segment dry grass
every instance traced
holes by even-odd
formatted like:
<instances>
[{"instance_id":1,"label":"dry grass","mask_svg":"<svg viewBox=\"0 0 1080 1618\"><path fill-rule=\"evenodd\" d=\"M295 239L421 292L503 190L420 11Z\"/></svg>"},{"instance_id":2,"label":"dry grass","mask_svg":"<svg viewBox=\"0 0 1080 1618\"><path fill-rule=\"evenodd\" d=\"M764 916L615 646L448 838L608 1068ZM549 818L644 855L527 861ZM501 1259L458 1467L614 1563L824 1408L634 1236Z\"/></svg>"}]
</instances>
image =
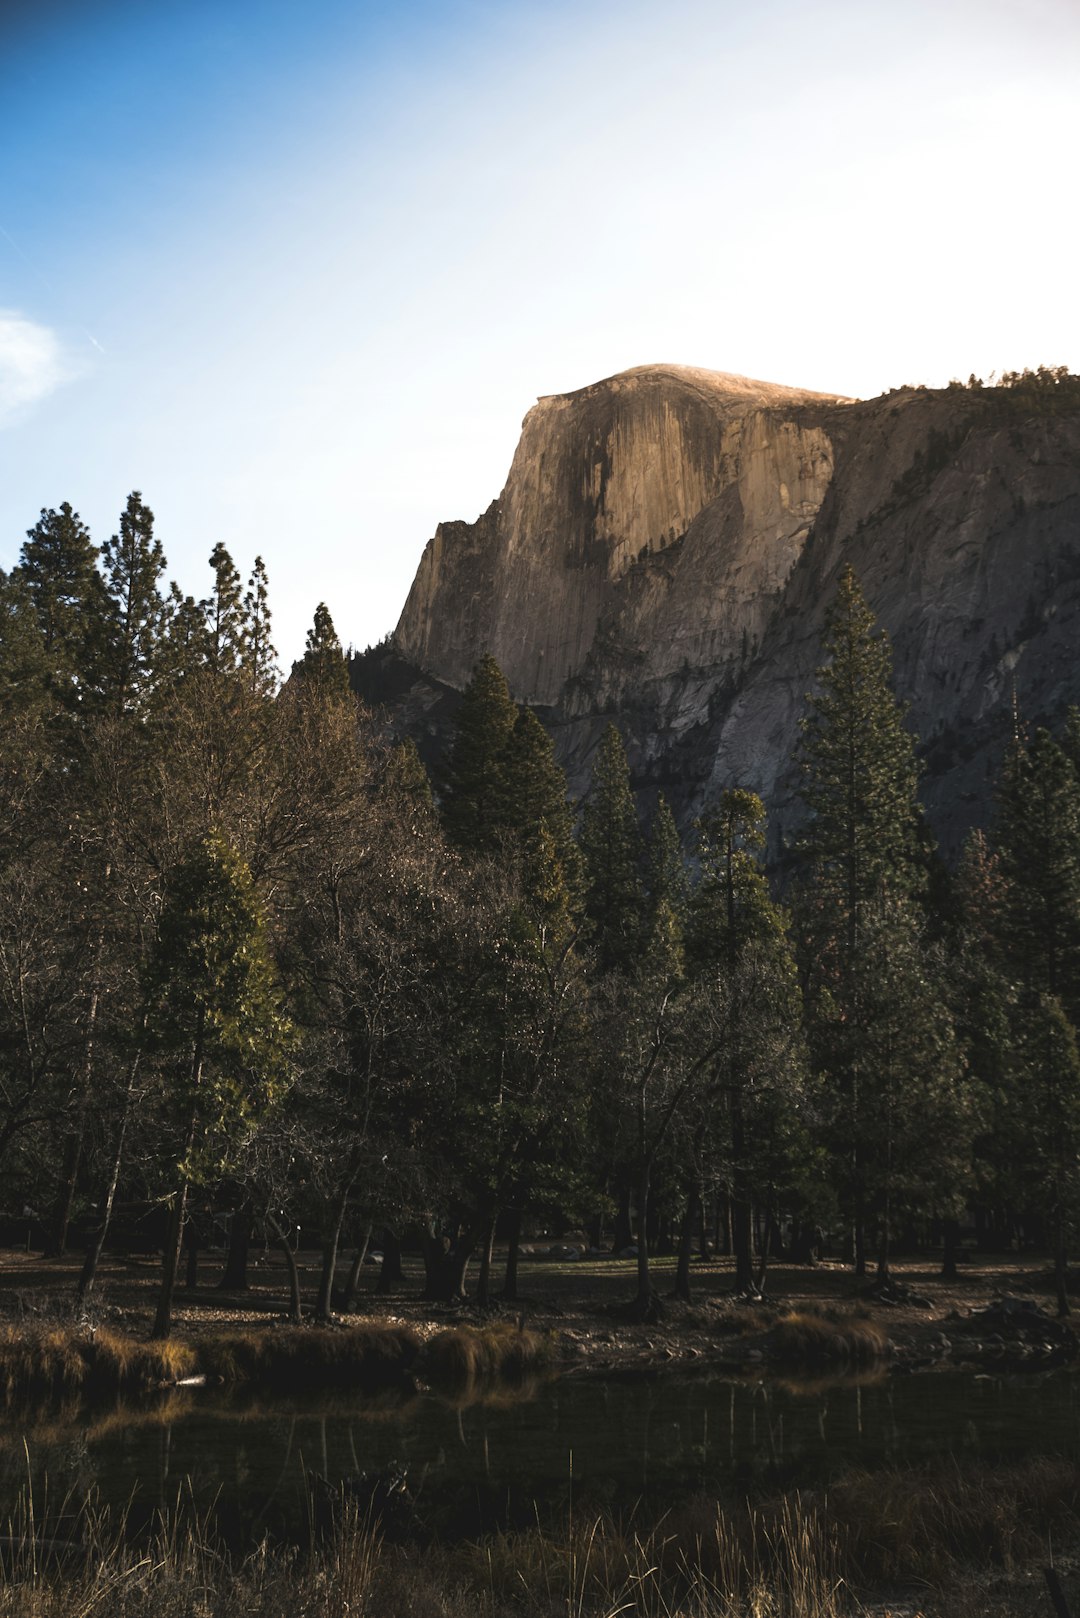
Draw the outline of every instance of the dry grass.
<instances>
[{"instance_id":1,"label":"dry grass","mask_svg":"<svg viewBox=\"0 0 1080 1618\"><path fill-rule=\"evenodd\" d=\"M1047 1553L1048 1534L1057 1542L1080 1532L1080 1470L1075 1463L1053 1458L1036 1458L1007 1465L967 1468L945 1464L847 1475L832 1487L823 1506L837 1532L847 1568L865 1585L901 1579L919 1579L935 1585L950 1581L965 1565L1009 1571Z\"/></svg>"},{"instance_id":2,"label":"dry grass","mask_svg":"<svg viewBox=\"0 0 1080 1618\"><path fill-rule=\"evenodd\" d=\"M38 1406L69 1401L81 1397L111 1397L123 1392L143 1392L194 1373L196 1354L190 1346L179 1342L141 1342L110 1331L55 1327L51 1328L5 1328L0 1334L0 1397L5 1405Z\"/></svg>"},{"instance_id":3,"label":"dry grass","mask_svg":"<svg viewBox=\"0 0 1080 1618\"><path fill-rule=\"evenodd\" d=\"M417 1378L440 1391L457 1392L498 1381L519 1385L551 1365L553 1348L550 1338L506 1323L481 1328L461 1326L438 1333L425 1342L414 1369Z\"/></svg>"},{"instance_id":4,"label":"dry grass","mask_svg":"<svg viewBox=\"0 0 1080 1618\"><path fill-rule=\"evenodd\" d=\"M240 1331L202 1340L198 1346L199 1366L209 1378L227 1383L249 1383L279 1392L299 1392L319 1388L379 1388L402 1379L413 1366L420 1348L420 1336L409 1327L371 1323L339 1328L288 1328Z\"/></svg>"},{"instance_id":5,"label":"dry grass","mask_svg":"<svg viewBox=\"0 0 1080 1618\"><path fill-rule=\"evenodd\" d=\"M201 1373L214 1381L255 1384L280 1393L346 1387L369 1390L400 1381L415 1361L421 1338L409 1327L368 1324L339 1329L253 1329L201 1339L197 1346L177 1339L144 1341L104 1329L48 1328L7 1328L0 1332L0 1401L8 1407L37 1408L144 1393Z\"/></svg>"},{"instance_id":6,"label":"dry grass","mask_svg":"<svg viewBox=\"0 0 1080 1618\"><path fill-rule=\"evenodd\" d=\"M1078 1469L1060 1463L1036 1462L991 1472L918 1469L874 1476L852 1475L819 1500L788 1494L757 1509L725 1509L703 1495L652 1523L570 1515L561 1527L544 1526L451 1546L389 1546L349 1503L328 1539L306 1554L264 1543L244 1559L228 1556L206 1523L180 1513L147 1540L132 1540L123 1521L95 1511L36 1513L25 1504L4 1542L0 1618L259 1618L534 1618L851 1618L873 1597L875 1615L893 1610L951 1618L1004 1618L1044 1610L1042 1595L1023 1561L1041 1558L1050 1526L1059 1545L1077 1534ZM910 1593L899 1609L889 1607L879 1592L900 1582ZM1011 1580L987 1575L988 1559L1013 1570Z\"/></svg>"},{"instance_id":7,"label":"dry grass","mask_svg":"<svg viewBox=\"0 0 1080 1618\"><path fill-rule=\"evenodd\" d=\"M788 1313L778 1320L770 1333L769 1345L772 1356L786 1367L803 1366L816 1367L827 1365L866 1366L879 1361L889 1353L889 1340L883 1328L866 1314L858 1311L822 1310L800 1310Z\"/></svg>"}]
</instances>

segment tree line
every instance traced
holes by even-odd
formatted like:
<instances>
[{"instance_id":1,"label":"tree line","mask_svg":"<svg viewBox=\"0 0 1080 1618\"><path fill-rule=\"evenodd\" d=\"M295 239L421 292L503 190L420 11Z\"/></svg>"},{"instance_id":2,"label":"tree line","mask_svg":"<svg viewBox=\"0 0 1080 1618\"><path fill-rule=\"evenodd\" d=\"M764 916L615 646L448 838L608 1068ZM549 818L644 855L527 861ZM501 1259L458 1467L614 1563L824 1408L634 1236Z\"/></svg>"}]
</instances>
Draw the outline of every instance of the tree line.
<instances>
[{"instance_id":1,"label":"tree line","mask_svg":"<svg viewBox=\"0 0 1080 1618\"><path fill-rule=\"evenodd\" d=\"M0 589L0 1162L7 1213L31 1211L54 1255L77 1233L86 1251L77 1296L88 1299L109 1227L130 1204L158 1208L163 1259L155 1332L167 1335L186 1244L192 1274L200 1228L229 1212L228 1285L242 1287L253 1231L277 1241L290 1268L293 1311L303 1303L291 1235L299 1225L324 1255L314 1313L323 1320L355 1294L366 1248L377 1231L388 1289L404 1241L423 1252L428 1297L461 1298L474 1263L476 1300L516 1295L519 1240L531 1222L582 1224L596 1244L637 1250L636 1313L661 1312L649 1260L665 1241L677 1252L676 1293L689 1297L695 1246L713 1238L733 1255L736 1288L760 1291L770 1256L807 1257L828 1236L886 1286L896 1243L939 1241L952 1271L966 1220L992 1245L1022 1234L1053 1251L1060 1309L1067 1310L1067 1253L1079 1204L1080 714L1059 734L1017 731L1002 764L991 836L973 833L954 872L938 862L920 812L915 739L892 692L890 650L848 568L831 605L799 750L805 817L782 898L764 868L765 806L736 782L710 804L684 840L662 796L643 825L617 727L599 741L589 793L573 806L548 733L486 655L477 662L436 780L350 691L347 661L323 604L287 681L278 680L265 567L257 559L246 587L224 545L214 546L205 600L169 587L150 509L133 493L111 539L98 548L71 506L43 511ZM508 1243L505 1274L492 1274L496 1232Z\"/></svg>"}]
</instances>

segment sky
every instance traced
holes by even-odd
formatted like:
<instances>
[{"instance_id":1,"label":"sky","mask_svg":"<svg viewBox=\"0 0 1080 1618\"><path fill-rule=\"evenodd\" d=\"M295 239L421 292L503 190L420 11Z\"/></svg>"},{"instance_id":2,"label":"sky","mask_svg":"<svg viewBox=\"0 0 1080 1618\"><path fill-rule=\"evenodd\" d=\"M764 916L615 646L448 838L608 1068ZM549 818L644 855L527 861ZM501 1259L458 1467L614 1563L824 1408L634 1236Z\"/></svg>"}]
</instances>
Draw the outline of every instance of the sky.
<instances>
[{"instance_id":1,"label":"sky","mask_svg":"<svg viewBox=\"0 0 1080 1618\"><path fill-rule=\"evenodd\" d=\"M114 532L129 490L141 490L179 585L206 595L210 549L224 541L245 578L257 553L269 570L276 645L286 672L322 599L344 643L363 648L394 628L425 543L441 519L475 518L502 489L524 415L538 396L572 390L637 364L672 361L864 398L899 385L1054 363L1080 372L1079 0L295 0L0 0L0 567L11 567L41 508L72 502L99 543Z\"/></svg>"}]
</instances>

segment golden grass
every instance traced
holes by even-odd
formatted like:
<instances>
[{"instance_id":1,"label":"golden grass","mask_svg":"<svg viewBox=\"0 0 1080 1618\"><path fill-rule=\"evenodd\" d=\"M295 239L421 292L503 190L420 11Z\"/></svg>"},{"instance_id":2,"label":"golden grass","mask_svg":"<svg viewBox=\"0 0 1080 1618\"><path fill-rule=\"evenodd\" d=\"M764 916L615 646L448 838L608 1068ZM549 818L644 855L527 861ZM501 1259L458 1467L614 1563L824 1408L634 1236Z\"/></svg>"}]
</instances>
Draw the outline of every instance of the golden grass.
<instances>
[{"instance_id":1,"label":"golden grass","mask_svg":"<svg viewBox=\"0 0 1080 1618\"><path fill-rule=\"evenodd\" d=\"M415 1363L421 1340L412 1328L371 1323L339 1328L313 1328L297 1327L239 1331L204 1340L198 1348L200 1368L211 1380L256 1385L279 1392L296 1392L330 1388L377 1388L402 1379Z\"/></svg>"},{"instance_id":2,"label":"golden grass","mask_svg":"<svg viewBox=\"0 0 1080 1618\"><path fill-rule=\"evenodd\" d=\"M500 1323L483 1328L460 1326L436 1334L424 1344L414 1368L416 1377L439 1391L456 1392L495 1381L520 1384L550 1365L554 1353L550 1338L507 1323Z\"/></svg>"},{"instance_id":3,"label":"golden grass","mask_svg":"<svg viewBox=\"0 0 1080 1618\"><path fill-rule=\"evenodd\" d=\"M1058 1540L1080 1532L1080 1467L1064 1459L1041 1457L1005 1465L973 1468L939 1464L846 1475L830 1488L825 1506L842 1543L846 1565L865 1583L914 1578L943 1583L965 1564L1008 1571L1030 1559L1046 1554L1048 1533Z\"/></svg>"},{"instance_id":4,"label":"golden grass","mask_svg":"<svg viewBox=\"0 0 1080 1618\"><path fill-rule=\"evenodd\" d=\"M943 1618L998 1618L1045 1610L1029 1575L1045 1554L1045 1532L1052 1527L1056 1546L1076 1548L1078 1471L1065 1463L1035 1461L1001 1469L917 1468L877 1475L852 1474L818 1498L789 1493L757 1508L724 1509L704 1495L654 1521L568 1514L565 1523L450 1545L388 1545L350 1501L326 1538L305 1554L263 1543L244 1559L228 1555L205 1521L178 1513L148 1540L130 1537L123 1519L65 1502L50 1513L23 1508L3 1543L0 1618L265 1618L543 1618L846 1618L890 1611L882 1589L924 1581L919 1599L902 1603L902 1611ZM1012 1580L987 1574L988 1557L1014 1568Z\"/></svg>"},{"instance_id":5,"label":"golden grass","mask_svg":"<svg viewBox=\"0 0 1080 1618\"><path fill-rule=\"evenodd\" d=\"M774 1325L769 1336L770 1351L775 1360L789 1367L835 1365L865 1366L880 1360L889 1353L890 1346L886 1332L871 1318L858 1312L799 1310L783 1315Z\"/></svg>"},{"instance_id":6,"label":"golden grass","mask_svg":"<svg viewBox=\"0 0 1080 1618\"><path fill-rule=\"evenodd\" d=\"M143 1392L192 1374L196 1364L195 1351L181 1342L144 1342L102 1329L96 1331L65 1327L31 1330L6 1327L0 1334L0 1399L6 1406L69 1402L76 1397L111 1397L123 1392Z\"/></svg>"},{"instance_id":7,"label":"golden grass","mask_svg":"<svg viewBox=\"0 0 1080 1618\"><path fill-rule=\"evenodd\" d=\"M257 1384L277 1392L298 1392L318 1388L377 1388L402 1379L417 1355L421 1340L411 1328L372 1324L340 1329L292 1328L242 1331L205 1339L196 1345L175 1339L144 1341L105 1329L89 1330L66 1327L43 1330L5 1328L0 1334L0 1404L31 1409L71 1403L79 1399L104 1401L126 1394L140 1394L200 1374L214 1381Z\"/></svg>"}]
</instances>

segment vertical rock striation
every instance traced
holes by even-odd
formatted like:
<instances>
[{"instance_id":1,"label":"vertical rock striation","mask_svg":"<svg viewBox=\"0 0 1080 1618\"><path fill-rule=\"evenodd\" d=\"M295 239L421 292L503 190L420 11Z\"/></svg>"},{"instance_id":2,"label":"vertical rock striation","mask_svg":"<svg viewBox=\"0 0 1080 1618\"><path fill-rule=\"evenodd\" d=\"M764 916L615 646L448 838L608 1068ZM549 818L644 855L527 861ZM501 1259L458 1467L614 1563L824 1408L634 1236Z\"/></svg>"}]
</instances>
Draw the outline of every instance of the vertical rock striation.
<instances>
[{"instance_id":1,"label":"vertical rock striation","mask_svg":"<svg viewBox=\"0 0 1080 1618\"><path fill-rule=\"evenodd\" d=\"M544 398L529 412L503 494L476 523L444 523L429 543L394 637L394 700L404 724L437 742L441 711L483 650L496 655L517 698L542 708L575 787L584 788L595 743L612 716L626 734L638 787L665 789L687 819L723 787L736 782L759 791L772 807L778 847L799 814L792 762L805 695L820 657L821 623L842 565L850 561L894 646L897 686L924 746L927 810L947 849L989 813L991 785L1017 701L1023 721L1056 723L1080 694L1080 390L1075 380L1051 389L904 389L861 403L684 367L647 365L570 394ZM388 689L385 677L357 668L358 684Z\"/></svg>"}]
</instances>

